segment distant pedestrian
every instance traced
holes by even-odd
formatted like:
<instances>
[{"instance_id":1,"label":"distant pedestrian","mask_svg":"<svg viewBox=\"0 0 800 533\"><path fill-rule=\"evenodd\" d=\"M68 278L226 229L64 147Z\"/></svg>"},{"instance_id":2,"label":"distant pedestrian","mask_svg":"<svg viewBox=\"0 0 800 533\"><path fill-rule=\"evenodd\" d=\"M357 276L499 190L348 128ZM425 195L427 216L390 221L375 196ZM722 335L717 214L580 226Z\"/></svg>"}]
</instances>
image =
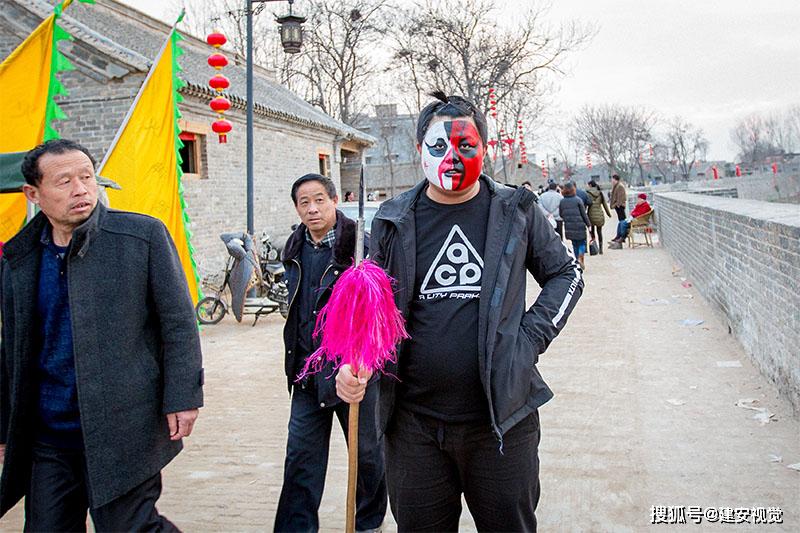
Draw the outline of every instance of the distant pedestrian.
<instances>
[{"instance_id":1,"label":"distant pedestrian","mask_svg":"<svg viewBox=\"0 0 800 533\"><path fill-rule=\"evenodd\" d=\"M576 188L573 182L566 182L562 187L564 196L561 201L559 209L561 217L563 221L565 236L572 242L574 254L582 269L585 269L584 258L587 246L587 228L591 225L582 200L576 194Z\"/></svg>"},{"instance_id":2,"label":"distant pedestrian","mask_svg":"<svg viewBox=\"0 0 800 533\"><path fill-rule=\"evenodd\" d=\"M584 206L587 210L592 206L593 202L592 198L590 197L584 189L579 188L578 189L576 185L576 195L584 202Z\"/></svg>"},{"instance_id":3,"label":"distant pedestrian","mask_svg":"<svg viewBox=\"0 0 800 533\"><path fill-rule=\"evenodd\" d=\"M626 201L627 201L625 188L618 174L614 174L612 177L612 186L610 198L610 207L616 211L618 217L618 221L623 221L626 217Z\"/></svg>"},{"instance_id":4,"label":"distant pedestrian","mask_svg":"<svg viewBox=\"0 0 800 533\"><path fill-rule=\"evenodd\" d=\"M554 225L556 233L561 237L562 241L564 237L563 224L559 209L560 204L562 197L558 190L558 185L554 182L550 182L548 185L548 190L543 193L539 200L539 204L548 218Z\"/></svg>"},{"instance_id":5,"label":"distant pedestrian","mask_svg":"<svg viewBox=\"0 0 800 533\"><path fill-rule=\"evenodd\" d=\"M533 191L533 188L531 182L527 181L523 181L521 185L523 187L531 191Z\"/></svg>"},{"instance_id":6,"label":"distant pedestrian","mask_svg":"<svg viewBox=\"0 0 800 533\"><path fill-rule=\"evenodd\" d=\"M588 211L589 219L591 223L590 232L592 240L598 242L598 252L603 255L603 228L605 221L605 216L612 217L604 195L599 185L594 179L588 182L589 187L586 192L592 201Z\"/></svg>"},{"instance_id":7,"label":"distant pedestrian","mask_svg":"<svg viewBox=\"0 0 800 533\"><path fill-rule=\"evenodd\" d=\"M346 191L344 197L344 202L350 202L355 201L355 197L353 191Z\"/></svg>"},{"instance_id":8,"label":"distant pedestrian","mask_svg":"<svg viewBox=\"0 0 800 533\"><path fill-rule=\"evenodd\" d=\"M622 242L627 238L632 220L640 217L650 212L652 209L651 205L647 202L647 195L644 193L640 193L637 198L637 202L634 208L631 212L631 216L624 220L618 222L616 235L609 246L611 248L618 249L622 249Z\"/></svg>"}]
</instances>

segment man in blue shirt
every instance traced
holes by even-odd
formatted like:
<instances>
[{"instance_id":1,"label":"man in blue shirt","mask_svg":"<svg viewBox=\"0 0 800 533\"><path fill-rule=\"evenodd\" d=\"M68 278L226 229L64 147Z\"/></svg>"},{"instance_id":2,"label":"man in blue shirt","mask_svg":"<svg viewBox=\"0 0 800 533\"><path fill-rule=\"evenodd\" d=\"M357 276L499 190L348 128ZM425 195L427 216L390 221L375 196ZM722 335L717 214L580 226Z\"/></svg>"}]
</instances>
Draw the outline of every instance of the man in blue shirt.
<instances>
[{"instance_id":1,"label":"man in blue shirt","mask_svg":"<svg viewBox=\"0 0 800 533\"><path fill-rule=\"evenodd\" d=\"M182 449L181 439L190 435L203 399L200 343L189 291L175 246L163 224L152 217L107 209L97 201L98 189L92 156L82 145L68 140L52 140L29 151L22 164L25 196L42 211L6 244L0 264L0 304L2 311L2 341L0 345L0 460L4 460L0 489L0 517L24 497L26 531L85 531L87 508L97 531L175 531L175 526L157 512L155 505L161 493L161 469Z\"/></svg>"}]
</instances>

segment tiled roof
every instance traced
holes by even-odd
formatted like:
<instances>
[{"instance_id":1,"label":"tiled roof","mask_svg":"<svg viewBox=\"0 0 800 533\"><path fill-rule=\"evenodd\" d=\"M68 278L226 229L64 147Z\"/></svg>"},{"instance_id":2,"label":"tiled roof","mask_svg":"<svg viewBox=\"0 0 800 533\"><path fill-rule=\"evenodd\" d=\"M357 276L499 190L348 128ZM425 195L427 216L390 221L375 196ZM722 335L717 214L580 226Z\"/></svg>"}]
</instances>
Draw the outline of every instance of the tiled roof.
<instances>
[{"instance_id":1,"label":"tiled roof","mask_svg":"<svg viewBox=\"0 0 800 533\"><path fill-rule=\"evenodd\" d=\"M94 46L104 53L139 70L147 70L162 46L170 29L168 25L136 10L113 0L97 0L95 6L74 2L63 15L61 23L66 30L78 39ZM254 107L256 113L326 131L367 144L376 143L374 138L337 120L314 107L286 88L272 79L266 70L256 66L254 70ZM207 57L214 50L203 41L181 32L186 39L180 43L185 53L181 57L180 62L183 69L181 76L189 85L189 93L211 96L213 91L207 86L207 82L214 72L207 64ZM245 108L246 100L246 66L232 63L222 73L231 80L231 88L225 91L235 107ZM52 12L52 6L44 0L10 0L43 17Z\"/></svg>"}]
</instances>

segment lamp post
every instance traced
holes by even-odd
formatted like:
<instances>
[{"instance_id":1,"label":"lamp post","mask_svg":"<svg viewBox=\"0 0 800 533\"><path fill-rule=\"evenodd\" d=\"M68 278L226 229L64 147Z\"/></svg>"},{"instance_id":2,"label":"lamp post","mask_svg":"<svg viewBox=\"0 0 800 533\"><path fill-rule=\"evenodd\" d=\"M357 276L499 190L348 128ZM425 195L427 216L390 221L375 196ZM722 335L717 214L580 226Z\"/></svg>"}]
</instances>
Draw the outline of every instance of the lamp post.
<instances>
[{"instance_id":1,"label":"lamp post","mask_svg":"<svg viewBox=\"0 0 800 533\"><path fill-rule=\"evenodd\" d=\"M246 135L247 141L247 231L249 235L254 235L254 185L253 100L253 17L252 4L285 0L245 0L247 51L246 65L247 119ZM307 20L303 17L293 15L292 10L293 0L287 0L289 4L289 14L282 17L277 17L276 21L279 25L281 40L285 53L299 53L302 45L302 24Z\"/></svg>"}]
</instances>

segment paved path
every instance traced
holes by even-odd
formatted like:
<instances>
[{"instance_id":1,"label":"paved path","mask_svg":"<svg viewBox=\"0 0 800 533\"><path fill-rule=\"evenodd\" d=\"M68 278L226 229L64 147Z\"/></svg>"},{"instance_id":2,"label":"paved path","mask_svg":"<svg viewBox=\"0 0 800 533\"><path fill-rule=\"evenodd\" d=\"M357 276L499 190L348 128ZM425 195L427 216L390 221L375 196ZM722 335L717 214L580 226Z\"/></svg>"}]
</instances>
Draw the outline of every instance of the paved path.
<instances>
[{"instance_id":1,"label":"paved path","mask_svg":"<svg viewBox=\"0 0 800 533\"><path fill-rule=\"evenodd\" d=\"M541 358L540 369L557 396L540 411L543 430L541 449L542 493L538 514L542 531L638 531L652 527L657 531L715 529L708 525L650 526L651 506L754 507L782 507L783 525L757 526L744 524L727 526L731 531L800 531L800 473L786 466L800 462L800 423L772 386L757 372L733 337L693 288L683 288L668 254L661 248L629 250L625 248L587 259L586 290L564 333ZM202 331L207 378L206 403L194 435L187 441L187 449L164 471L165 487L160 509L186 531L270 531L280 489L289 403L282 374L281 317L265 317L254 327L227 319ZM327 488L320 513L325 531L342 531L347 457L340 432L333 439ZM754 411L735 406L740 399L753 399L776 415L766 426L753 419ZM0 524L1 531L21 530L21 509L19 505ZM700 326L683 326L680 322L688 318L705 320ZM465 511L461 530L475 530ZM387 530L394 531L392 519L387 517Z\"/></svg>"}]
</instances>

